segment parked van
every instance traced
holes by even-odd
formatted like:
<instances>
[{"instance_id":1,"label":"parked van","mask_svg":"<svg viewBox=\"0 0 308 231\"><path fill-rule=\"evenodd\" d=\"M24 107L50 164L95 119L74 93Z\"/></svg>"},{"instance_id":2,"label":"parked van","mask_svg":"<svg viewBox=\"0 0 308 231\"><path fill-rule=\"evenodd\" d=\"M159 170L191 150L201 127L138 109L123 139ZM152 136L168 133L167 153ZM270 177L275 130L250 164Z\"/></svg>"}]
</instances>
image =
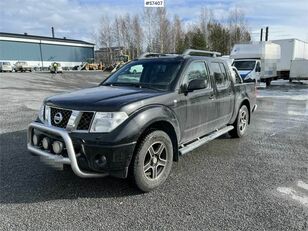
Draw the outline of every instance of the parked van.
<instances>
[{"instance_id":1,"label":"parked van","mask_svg":"<svg viewBox=\"0 0 308 231\"><path fill-rule=\"evenodd\" d=\"M13 68L10 62L0 62L0 72L12 72L13 70Z\"/></svg>"},{"instance_id":2,"label":"parked van","mask_svg":"<svg viewBox=\"0 0 308 231\"><path fill-rule=\"evenodd\" d=\"M233 66L235 66L239 72L242 78L246 82L253 82L257 81L266 82L266 85L269 86L272 80L277 78L277 63L280 58L280 45L269 42L255 42L257 43L239 44L235 44L231 52L230 57L234 59Z\"/></svg>"}]
</instances>

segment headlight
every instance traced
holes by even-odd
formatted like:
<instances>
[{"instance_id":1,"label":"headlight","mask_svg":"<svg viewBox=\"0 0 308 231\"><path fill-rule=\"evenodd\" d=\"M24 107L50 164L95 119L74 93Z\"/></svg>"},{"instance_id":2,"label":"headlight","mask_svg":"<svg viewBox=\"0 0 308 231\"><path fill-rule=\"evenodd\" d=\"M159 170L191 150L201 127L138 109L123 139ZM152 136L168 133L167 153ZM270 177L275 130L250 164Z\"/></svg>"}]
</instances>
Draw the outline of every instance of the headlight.
<instances>
[{"instance_id":1,"label":"headlight","mask_svg":"<svg viewBox=\"0 0 308 231\"><path fill-rule=\"evenodd\" d=\"M91 132L109 132L113 130L126 120L128 117L128 115L124 112L97 112L95 115L90 131Z\"/></svg>"},{"instance_id":2,"label":"headlight","mask_svg":"<svg viewBox=\"0 0 308 231\"><path fill-rule=\"evenodd\" d=\"M41 105L38 116L41 121L44 122L46 117L45 116L45 105L43 105L45 104Z\"/></svg>"}]
</instances>

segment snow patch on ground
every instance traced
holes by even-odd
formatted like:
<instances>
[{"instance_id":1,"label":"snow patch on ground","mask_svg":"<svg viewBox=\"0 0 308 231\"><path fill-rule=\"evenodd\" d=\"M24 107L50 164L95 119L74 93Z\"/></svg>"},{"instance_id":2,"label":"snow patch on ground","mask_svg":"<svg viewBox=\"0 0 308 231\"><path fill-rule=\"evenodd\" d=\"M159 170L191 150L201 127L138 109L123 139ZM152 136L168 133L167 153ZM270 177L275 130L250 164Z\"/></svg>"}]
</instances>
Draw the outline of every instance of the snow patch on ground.
<instances>
[{"instance_id":1,"label":"snow patch on ground","mask_svg":"<svg viewBox=\"0 0 308 231\"><path fill-rule=\"evenodd\" d=\"M308 207L308 184L300 180L297 182L296 189L291 187L279 187L278 186L277 191L293 200L298 202L306 207Z\"/></svg>"}]
</instances>

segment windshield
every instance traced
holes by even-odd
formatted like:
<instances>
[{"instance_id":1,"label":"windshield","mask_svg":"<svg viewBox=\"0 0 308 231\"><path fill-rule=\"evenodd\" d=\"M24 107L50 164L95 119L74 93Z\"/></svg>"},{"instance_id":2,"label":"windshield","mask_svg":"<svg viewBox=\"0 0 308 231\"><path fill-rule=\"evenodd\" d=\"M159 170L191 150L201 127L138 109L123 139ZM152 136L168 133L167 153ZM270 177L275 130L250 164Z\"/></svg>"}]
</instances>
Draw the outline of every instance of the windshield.
<instances>
[{"instance_id":1,"label":"windshield","mask_svg":"<svg viewBox=\"0 0 308 231\"><path fill-rule=\"evenodd\" d=\"M153 88L159 90L168 90L171 84L175 78L180 68L181 61L175 60L144 60L140 61L136 61L125 65L116 72L109 77L102 85L124 85L142 87L149 88Z\"/></svg>"},{"instance_id":2,"label":"windshield","mask_svg":"<svg viewBox=\"0 0 308 231\"><path fill-rule=\"evenodd\" d=\"M10 63L8 62L3 62L3 65L10 65Z\"/></svg>"},{"instance_id":3,"label":"windshield","mask_svg":"<svg viewBox=\"0 0 308 231\"><path fill-rule=\"evenodd\" d=\"M234 66L239 70L253 70L255 66L255 61L234 61L233 66Z\"/></svg>"}]
</instances>

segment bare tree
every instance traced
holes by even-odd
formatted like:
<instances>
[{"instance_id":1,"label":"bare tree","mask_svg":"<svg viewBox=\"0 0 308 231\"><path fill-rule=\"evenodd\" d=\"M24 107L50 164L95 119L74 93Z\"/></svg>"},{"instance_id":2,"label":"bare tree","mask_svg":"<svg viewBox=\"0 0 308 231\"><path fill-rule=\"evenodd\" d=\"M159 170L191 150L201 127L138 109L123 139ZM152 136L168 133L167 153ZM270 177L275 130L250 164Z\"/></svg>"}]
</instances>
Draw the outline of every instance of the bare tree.
<instances>
[{"instance_id":1,"label":"bare tree","mask_svg":"<svg viewBox=\"0 0 308 231\"><path fill-rule=\"evenodd\" d=\"M169 34L171 33L168 33L170 28L169 29L170 24L169 20L167 18L167 13L165 8L157 8L157 11L159 23L159 27L157 32L158 32L157 36L159 37L158 42L159 40L159 52L162 53L166 52L168 49L167 42L168 44Z\"/></svg>"},{"instance_id":2,"label":"bare tree","mask_svg":"<svg viewBox=\"0 0 308 231\"><path fill-rule=\"evenodd\" d=\"M177 15L175 15L173 21L173 33L174 37L173 42L174 43L173 48L173 52L176 53L181 53L184 49L184 39L185 35L182 27L182 23L180 19Z\"/></svg>"},{"instance_id":3,"label":"bare tree","mask_svg":"<svg viewBox=\"0 0 308 231\"><path fill-rule=\"evenodd\" d=\"M154 41L155 37L155 33L157 30L157 20L156 9L154 8L145 8L144 13L144 17L143 15L144 20L143 29L144 27L146 42L145 41L146 47L147 52L154 51L154 47L153 46L155 42Z\"/></svg>"},{"instance_id":4,"label":"bare tree","mask_svg":"<svg viewBox=\"0 0 308 231\"><path fill-rule=\"evenodd\" d=\"M99 36L100 45L109 49L109 58L108 62L111 63L112 57L112 52L111 48L114 42L113 32L112 34L111 32L113 27L109 17L105 16L104 15L101 19L101 23L100 27Z\"/></svg>"},{"instance_id":5,"label":"bare tree","mask_svg":"<svg viewBox=\"0 0 308 231\"><path fill-rule=\"evenodd\" d=\"M115 44L119 47L123 44L121 34L121 18L117 16L116 16L113 23L113 32L114 36Z\"/></svg>"},{"instance_id":6,"label":"bare tree","mask_svg":"<svg viewBox=\"0 0 308 231\"><path fill-rule=\"evenodd\" d=\"M201 32L204 36L204 38L206 42L207 44L208 42L208 29L207 25L208 25L211 19L213 13L206 7L202 7L201 9L200 18L200 28Z\"/></svg>"},{"instance_id":7,"label":"bare tree","mask_svg":"<svg viewBox=\"0 0 308 231\"><path fill-rule=\"evenodd\" d=\"M135 57L140 55L142 50L142 39L143 33L142 28L140 22L139 16L135 15L133 18L132 26L133 32L133 50L134 48L133 57L131 58L135 58Z\"/></svg>"},{"instance_id":8,"label":"bare tree","mask_svg":"<svg viewBox=\"0 0 308 231\"><path fill-rule=\"evenodd\" d=\"M230 49L232 48L235 43L244 42L250 41L250 34L248 30L247 24L244 12L241 10L237 8L235 8L229 12L228 20L228 24L230 35L230 39L229 43Z\"/></svg>"}]
</instances>

